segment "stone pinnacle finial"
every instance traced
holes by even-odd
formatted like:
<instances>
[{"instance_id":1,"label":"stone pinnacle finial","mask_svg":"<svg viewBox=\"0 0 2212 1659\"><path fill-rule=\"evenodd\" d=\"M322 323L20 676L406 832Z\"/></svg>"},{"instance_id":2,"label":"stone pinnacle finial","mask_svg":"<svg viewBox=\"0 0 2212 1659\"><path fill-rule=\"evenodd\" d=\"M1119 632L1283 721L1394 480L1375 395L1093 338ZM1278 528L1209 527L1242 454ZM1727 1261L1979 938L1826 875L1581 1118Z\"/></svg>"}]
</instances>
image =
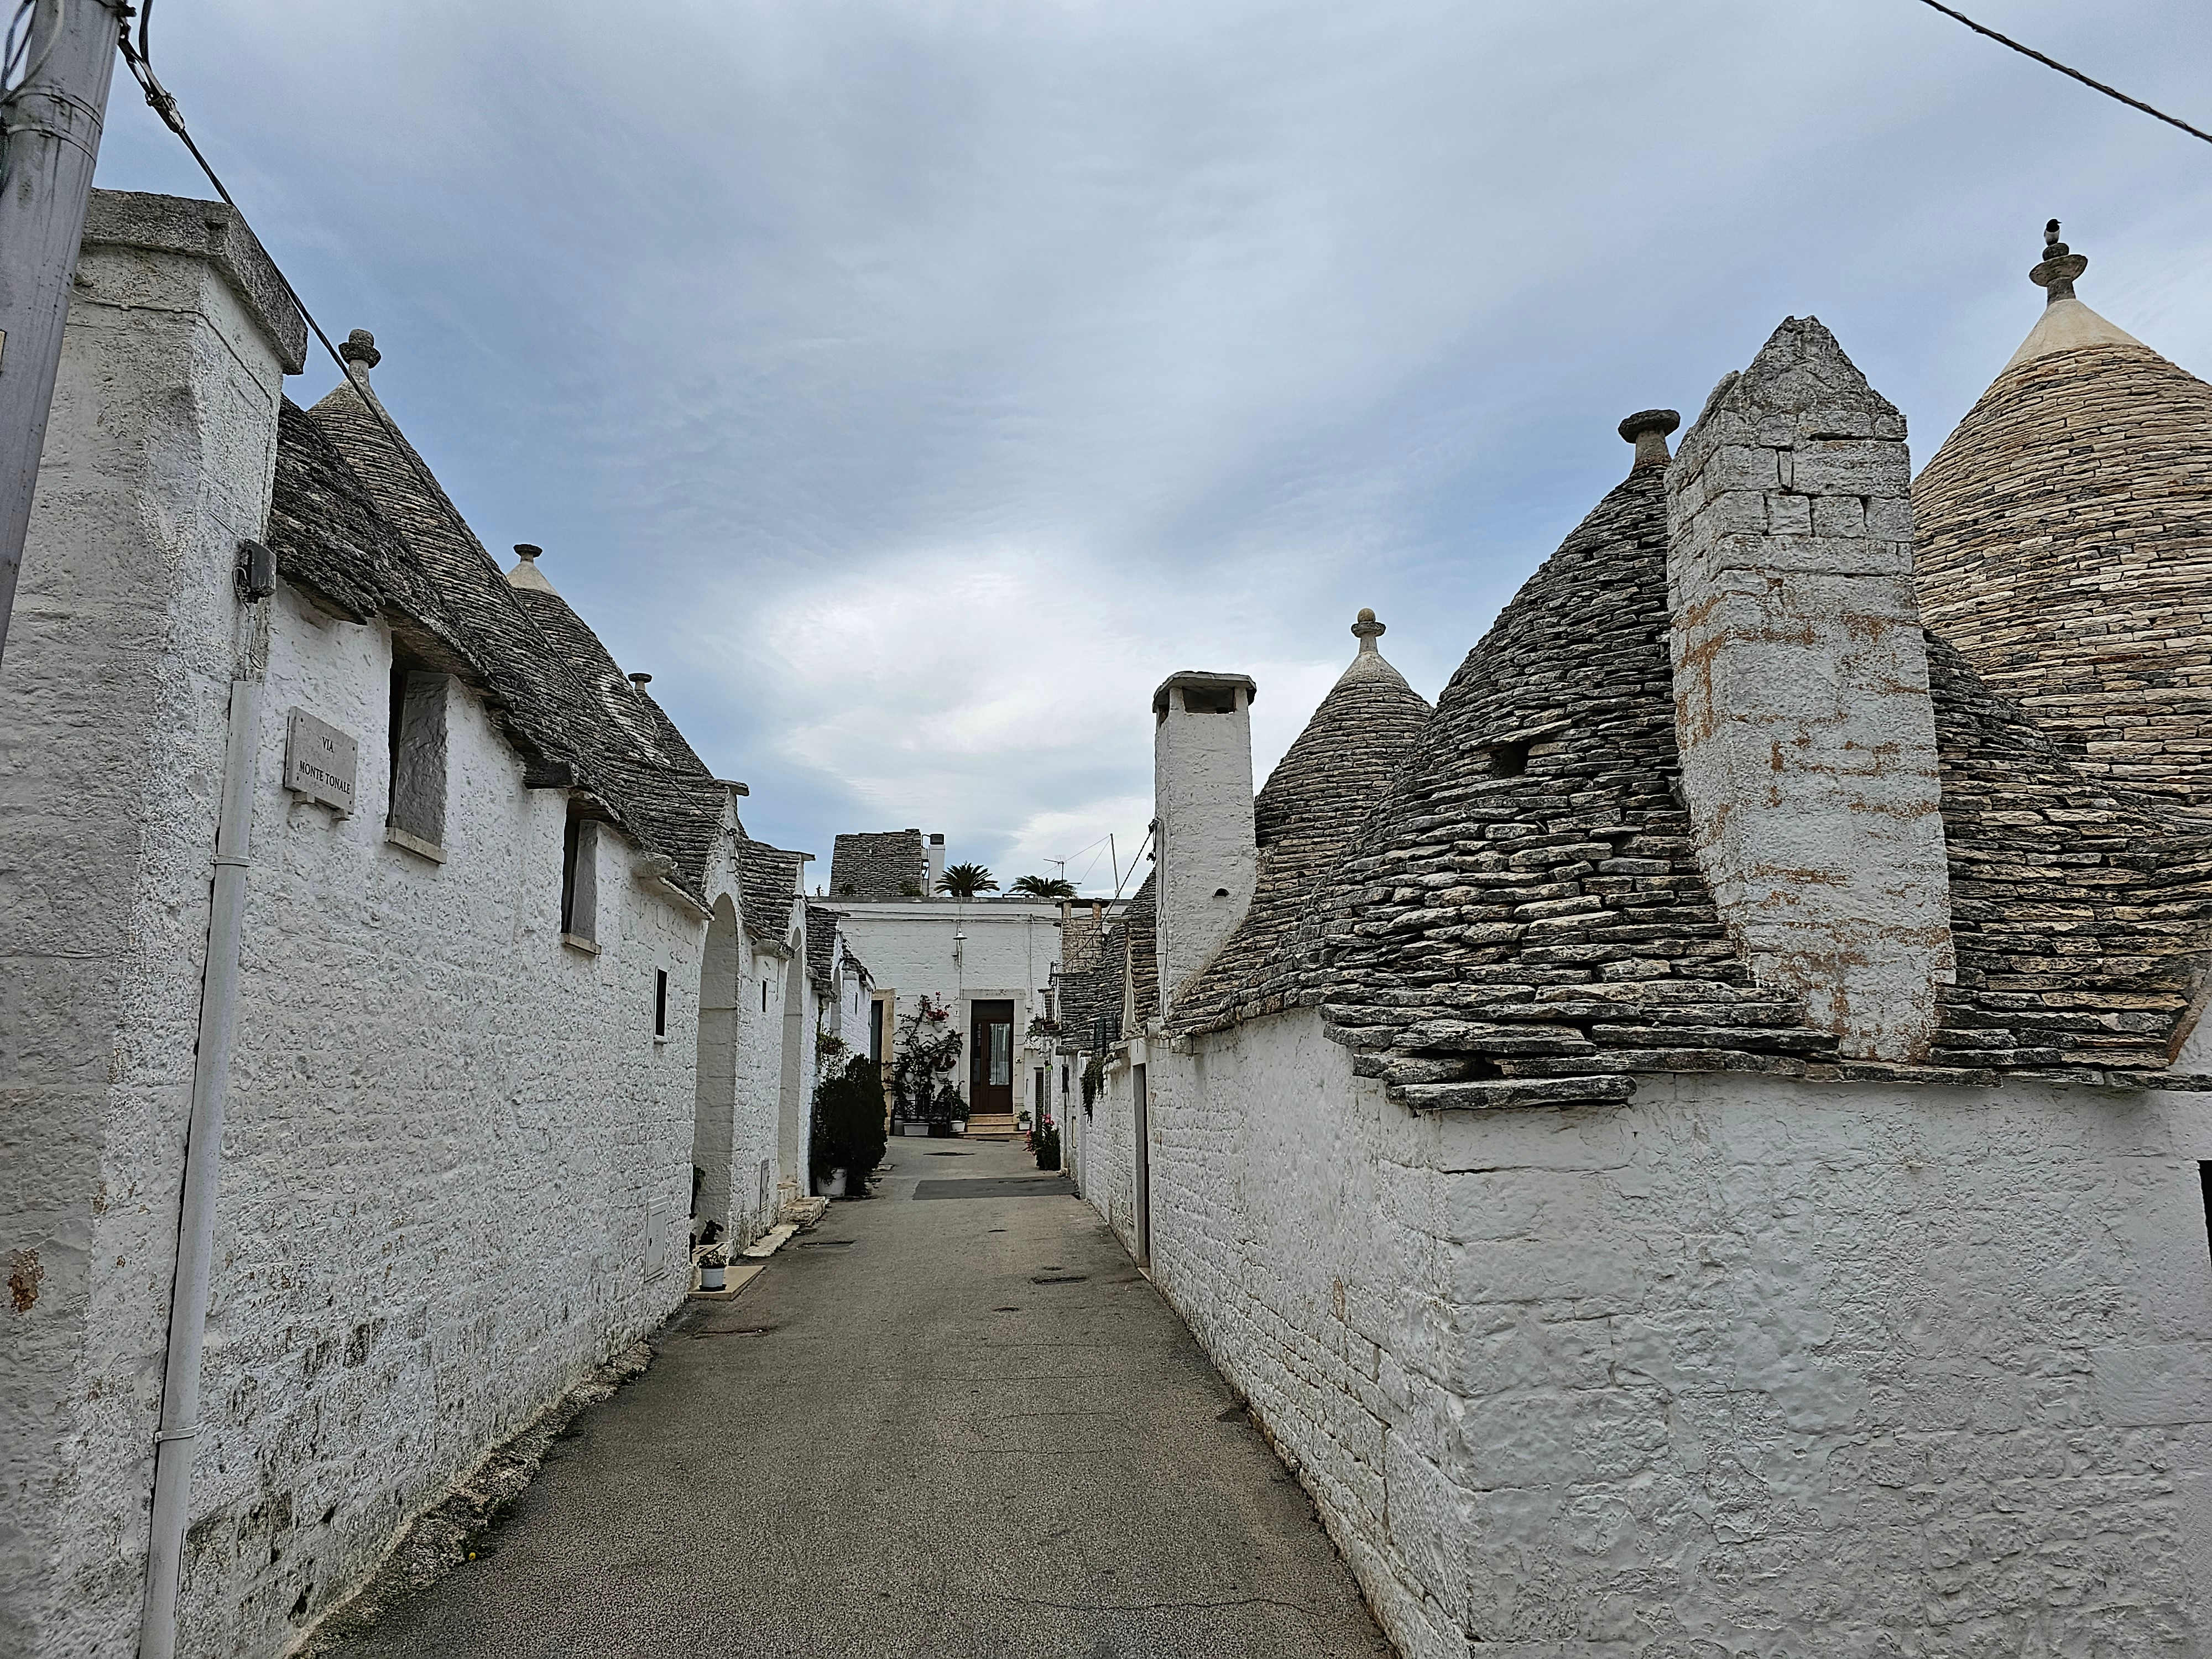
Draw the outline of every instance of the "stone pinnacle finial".
<instances>
[{"instance_id":1,"label":"stone pinnacle finial","mask_svg":"<svg viewBox=\"0 0 2212 1659\"><path fill-rule=\"evenodd\" d=\"M365 328L352 330L347 339L338 349L338 355L348 363L359 363L364 369L373 369L380 362L381 355L375 345L373 333Z\"/></svg>"},{"instance_id":2,"label":"stone pinnacle finial","mask_svg":"<svg viewBox=\"0 0 2212 1659\"><path fill-rule=\"evenodd\" d=\"M632 684L641 689L650 683L653 677L650 672L631 672L627 677Z\"/></svg>"},{"instance_id":3,"label":"stone pinnacle finial","mask_svg":"<svg viewBox=\"0 0 2212 1659\"><path fill-rule=\"evenodd\" d=\"M1386 626L1376 620L1375 611L1370 608L1362 608L1350 630L1359 639L1359 651L1363 653L1377 653L1376 639L1387 631Z\"/></svg>"},{"instance_id":4,"label":"stone pinnacle finial","mask_svg":"<svg viewBox=\"0 0 2212 1659\"><path fill-rule=\"evenodd\" d=\"M2075 299L2073 283L2085 271L2088 262L2086 257L2074 253L2060 238L2060 222L2055 218L2048 221L2044 233L2045 257L2029 273L2030 280L2046 290L2046 306L2063 299Z\"/></svg>"},{"instance_id":5,"label":"stone pinnacle finial","mask_svg":"<svg viewBox=\"0 0 2212 1659\"><path fill-rule=\"evenodd\" d=\"M543 549L536 544L517 544L513 545L513 550L520 558L527 562L533 562L542 556Z\"/></svg>"},{"instance_id":6,"label":"stone pinnacle finial","mask_svg":"<svg viewBox=\"0 0 2212 1659\"><path fill-rule=\"evenodd\" d=\"M1680 412L1670 409L1650 409L1631 414L1619 423L1618 430L1621 438L1635 446L1632 471L1650 466L1665 467L1671 460L1666 438L1680 426Z\"/></svg>"}]
</instances>

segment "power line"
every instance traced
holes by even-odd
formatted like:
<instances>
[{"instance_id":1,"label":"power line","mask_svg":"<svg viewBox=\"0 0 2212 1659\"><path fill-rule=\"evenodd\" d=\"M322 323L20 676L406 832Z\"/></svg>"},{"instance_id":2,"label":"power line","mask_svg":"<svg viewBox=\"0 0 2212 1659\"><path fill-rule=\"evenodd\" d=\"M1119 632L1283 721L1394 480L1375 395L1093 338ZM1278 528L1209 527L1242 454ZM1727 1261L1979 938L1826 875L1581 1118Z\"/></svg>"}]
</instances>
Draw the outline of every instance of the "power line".
<instances>
[{"instance_id":1,"label":"power line","mask_svg":"<svg viewBox=\"0 0 2212 1659\"><path fill-rule=\"evenodd\" d=\"M1972 30L2118 101L2136 109L2211 144L2212 135L2120 91L1977 21L1938 0L1921 0L1923 3Z\"/></svg>"},{"instance_id":2,"label":"power line","mask_svg":"<svg viewBox=\"0 0 2212 1659\"><path fill-rule=\"evenodd\" d=\"M244 216L234 198L187 130L176 100L154 73L145 51L153 0L147 0L139 14L139 40L133 45L126 19L119 33L118 46L124 59L142 88L147 103L182 143L225 204ZM364 407L374 416L398 454L435 499L444 493L380 405L380 401L356 382L350 368L284 273L272 259L270 265L284 290L349 386L352 386Z\"/></svg>"}]
</instances>

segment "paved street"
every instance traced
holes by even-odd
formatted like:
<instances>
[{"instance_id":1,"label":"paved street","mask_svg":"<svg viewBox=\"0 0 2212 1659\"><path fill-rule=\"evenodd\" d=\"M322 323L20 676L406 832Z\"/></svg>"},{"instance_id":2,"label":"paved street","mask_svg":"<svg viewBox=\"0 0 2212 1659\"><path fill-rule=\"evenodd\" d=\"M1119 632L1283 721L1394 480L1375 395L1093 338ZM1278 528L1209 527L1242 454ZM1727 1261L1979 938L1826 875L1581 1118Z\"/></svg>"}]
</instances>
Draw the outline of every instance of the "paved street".
<instances>
[{"instance_id":1,"label":"paved street","mask_svg":"<svg viewBox=\"0 0 2212 1659\"><path fill-rule=\"evenodd\" d=\"M611 1401L585 1413L472 1561L393 1612L345 1655L591 1659L597 1656L1386 1656L1389 1653L1310 1508L1176 1318L1091 1210L1054 1181L1034 1196L1036 1172L1019 1147L902 1139L875 1200L840 1204L730 1304L693 1304L665 1333L652 1369ZM933 1184L975 1180L981 1197Z\"/></svg>"}]
</instances>

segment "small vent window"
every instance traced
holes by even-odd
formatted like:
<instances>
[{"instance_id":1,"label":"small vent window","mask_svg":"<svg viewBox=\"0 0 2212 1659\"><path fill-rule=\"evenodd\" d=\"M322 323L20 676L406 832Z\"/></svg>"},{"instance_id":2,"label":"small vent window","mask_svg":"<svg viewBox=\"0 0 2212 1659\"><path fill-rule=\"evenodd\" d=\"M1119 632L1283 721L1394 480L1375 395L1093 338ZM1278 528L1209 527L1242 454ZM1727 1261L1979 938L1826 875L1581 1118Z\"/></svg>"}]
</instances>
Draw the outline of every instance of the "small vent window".
<instances>
[{"instance_id":1,"label":"small vent window","mask_svg":"<svg viewBox=\"0 0 2212 1659\"><path fill-rule=\"evenodd\" d=\"M1526 775L1531 746L1525 741L1495 744L1488 750L1489 772L1493 777L1517 777Z\"/></svg>"},{"instance_id":2,"label":"small vent window","mask_svg":"<svg viewBox=\"0 0 2212 1659\"><path fill-rule=\"evenodd\" d=\"M656 969L655 975L654 1012L654 1036L664 1039L667 1034L668 974L665 969Z\"/></svg>"},{"instance_id":3,"label":"small vent window","mask_svg":"<svg viewBox=\"0 0 2212 1659\"><path fill-rule=\"evenodd\" d=\"M588 944L596 942L596 883L599 823L571 808L564 827L561 915L561 931L568 939Z\"/></svg>"},{"instance_id":4,"label":"small vent window","mask_svg":"<svg viewBox=\"0 0 2212 1659\"><path fill-rule=\"evenodd\" d=\"M1182 690L1183 705L1188 714L1234 714L1236 710L1236 690L1233 686L1216 687L1186 686Z\"/></svg>"},{"instance_id":5,"label":"small vent window","mask_svg":"<svg viewBox=\"0 0 2212 1659\"><path fill-rule=\"evenodd\" d=\"M442 848L447 804L447 676L422 670L404 659L395 657L391 677L388 733L390 772L387 826L428 848Z\"/></svg>"}]
</instances>

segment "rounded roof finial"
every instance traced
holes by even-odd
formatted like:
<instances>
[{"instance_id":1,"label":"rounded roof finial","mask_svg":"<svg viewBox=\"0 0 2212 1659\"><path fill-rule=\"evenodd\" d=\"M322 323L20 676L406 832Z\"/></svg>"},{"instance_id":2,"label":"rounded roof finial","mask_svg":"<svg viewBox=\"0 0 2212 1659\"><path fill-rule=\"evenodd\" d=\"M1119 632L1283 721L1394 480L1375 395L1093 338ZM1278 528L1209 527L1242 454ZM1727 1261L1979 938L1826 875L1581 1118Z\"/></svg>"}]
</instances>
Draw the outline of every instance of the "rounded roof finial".
<instances>
[{"instance_id":1,"label":"rounded roof finial","mask_svg":"<svg viewBox=\"0 0 2212 1659\"><path fill-rule=\"evenodd\" d=\"M633 684L641 688L651 682L653 677L651 673L641 672L632 672L626 676Z\"/></svg>"},{"instance_id":2,"label":"rounded roof finial","mask_svg":"<svg viewBox=\"0 0 2212 1659\"><path fill-rule=\"evenodd\" d=\"M1647 466L1665 466L1671 460L1666 440L1681 423L1679 411L1670 409L1647 409L1630 415L1620 422L1617 429L1621 438L1635 446L1635 454L1631 471Z\"/></svg>"},{"instance_id":3,"label":"rounded roof finial","mask_svg":"<svg viewBox=\"0 0 2212 1659\"><path fill-rule=\"evenodd\" d=\"M374 334L367 329L354 329L338 349L338 356L349 364L359 363L364 368L372 369L380 362L381 353L375 346Z\"/></svg>"},{"instance_id":4,"label":"rounded roof finial","mask_svg":"<svg viewBox=\"0 0 2212 1659\"><path fill-rule=\"evenodd\" d=\"M525 562L533 562L542 556L543 548L535 544L517 544L513 545L513 550Z\"/></svg>"},{"instance_id":5,"label":"rounded roof finial","mask_svg":"<svg viewBox=\"0 0 2212 1659\"><path fill-rule=\"evenodd\" d=\"M2075 298L2072 283L2087 270L2087 258L2073 252L2060 237L2060 222L2054 217L2047 222L2044 234L2044 258L2029 273L2030 280L2046 290L2046 306L2062 300Z\"/></svg>"},{"instance_id":6,"label":"rounded roof finial","mask_svg":"<svg viewBox=\"0 0 2212 1659\"><path fill-rule=\"evenodd\" d=\"M1350 630L1360 641L1359 649L1364 654L1377 652L1375 639L1387 631L1386 626L1376 620L1375 611L1370 608L1361 608Z\"/></svg>"}]
</instances>

